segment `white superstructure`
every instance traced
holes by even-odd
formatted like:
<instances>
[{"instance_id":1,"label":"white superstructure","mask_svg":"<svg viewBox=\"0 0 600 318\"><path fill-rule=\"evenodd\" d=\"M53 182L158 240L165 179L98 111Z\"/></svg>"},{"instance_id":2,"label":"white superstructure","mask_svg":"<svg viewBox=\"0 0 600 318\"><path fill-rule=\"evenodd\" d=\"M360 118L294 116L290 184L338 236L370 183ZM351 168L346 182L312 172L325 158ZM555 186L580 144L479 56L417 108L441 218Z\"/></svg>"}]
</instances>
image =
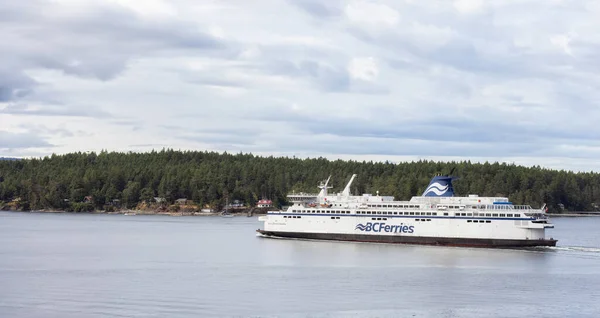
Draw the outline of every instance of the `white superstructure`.
<instances>
[{"instance_id":1,"label":"white superstructure","mask_svg":"<svg viewBox=\"0 0 600 318\"><path fill-rule=\"evenodd\" d=\"M434 177L421 196L412 197L410 201L395 201L393 197L367 194L357 196L350 194L350 187L356 175L354 174L342 192L333 194L328 194L329 179L318 187L322 190L317 194L291 194L287 196L293 204L285 211L273 211L259 218L264 224L264 229L257 231L263 235L270 236L339 240L470 246L491 246L498 247L521 246L554 246L557 240L545 238L545 229L553 227L543 209L534 209L527 205L514 205L504 197L481 197L474 195L463 197L454 196L452 181L455 177L441 176Z\"/></svg>"}]
</instances>

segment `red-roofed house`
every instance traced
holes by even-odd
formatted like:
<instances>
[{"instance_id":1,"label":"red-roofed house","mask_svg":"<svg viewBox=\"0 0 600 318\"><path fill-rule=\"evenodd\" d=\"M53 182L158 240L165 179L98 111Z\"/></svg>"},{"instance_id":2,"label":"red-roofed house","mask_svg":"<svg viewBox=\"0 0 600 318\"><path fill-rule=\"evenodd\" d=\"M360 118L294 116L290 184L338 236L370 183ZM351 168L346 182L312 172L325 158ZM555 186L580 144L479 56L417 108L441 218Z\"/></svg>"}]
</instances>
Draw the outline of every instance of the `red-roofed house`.
<instances>
[{"instance_id":1,"label":"red-roofed house","mask_svg":"<svg viewBox=\"0 0 600 318\"><path fill-rule=\"evenodd\" d=\"M257 202L257 207L261 208L265 208L272 207L272 200L262 199Z\"/></svg>"}]
</instances>

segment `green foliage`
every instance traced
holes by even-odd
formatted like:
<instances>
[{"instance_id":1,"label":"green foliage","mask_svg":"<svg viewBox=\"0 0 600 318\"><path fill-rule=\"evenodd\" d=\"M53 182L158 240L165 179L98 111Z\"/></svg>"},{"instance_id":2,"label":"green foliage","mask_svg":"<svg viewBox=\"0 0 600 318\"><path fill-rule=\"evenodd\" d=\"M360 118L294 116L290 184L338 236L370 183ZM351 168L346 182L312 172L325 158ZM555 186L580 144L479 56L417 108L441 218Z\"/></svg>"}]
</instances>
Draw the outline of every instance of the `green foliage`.
<instances>
[{"instance_id":1,"label":"green foliage","mask_svg":"<svg viewBox=\"0 0 600 318\"><path fill-rule=\"evenodd\" d=\"M461 179L454 182L455 190L459 195L476 194L483 196L507 196L516 204L530 204L537 207L546 202L552 211L557 212L561 204L568 210L593 210L600 201L600 175L596 173L578 173L495 163L473 164L469 162L444 162L422 161L393 164L389 162L330 161L323 158L310 159L259 157L249 154L235 154L208 152L186 152L163 150L146 153L74 153L27 160L0 161L0 201L9 202L18 197L32 209L61 209L77 211L100 209L118 199L123 207L132 208L142 201L152 202L156 196L165 198L172 205L177 198L188 198L202 205L224 206L226 195L230 201L241 200L253 206L259 198L270 198L278 206L286 204L286 193L291 192L317 192L317 183L332 174L333 192L341 191L353 173L357 174L351 190L354 194L369 193L394 196L400 200L406 200L415 195L419 195L434 175L448 173L454 168L453 174ZM91 202L84 202L86 196L92 196Z\"/></svg>"},{"instance_id":2,"label":"green foliage","mask_svg":"<svg viewBox=\"0 0 600 318\"><path fill-rule=\"evenodd\" d=\"M95 207L92 203L82 202L77 202L75 203L71 203L71 204L67 209L67 211L74 212L90 212L94 211Z\"/></svg>"}]
</instances>

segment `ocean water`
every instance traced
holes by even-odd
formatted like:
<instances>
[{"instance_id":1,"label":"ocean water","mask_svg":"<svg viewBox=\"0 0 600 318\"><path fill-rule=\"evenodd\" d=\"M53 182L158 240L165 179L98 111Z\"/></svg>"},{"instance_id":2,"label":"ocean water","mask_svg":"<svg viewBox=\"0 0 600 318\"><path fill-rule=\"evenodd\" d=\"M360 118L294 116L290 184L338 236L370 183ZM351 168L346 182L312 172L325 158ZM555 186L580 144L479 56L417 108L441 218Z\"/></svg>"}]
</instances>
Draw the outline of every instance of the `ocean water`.
<instances>
[{"instance_id":1,"label":"ocean water","mask_svg":"<svg viewBox=\"0 0 600 318\"><path fill-rule=\"evenodd\" d=\"M0 212L0 317L352 317L600 317L600 218L553 218L556 228L547 232L559 241L557 247L528 250L507 250L291 240L256 237L255 230L261 226L256 217L189 217L22 213Z\"/></svg>"}]
</instances>

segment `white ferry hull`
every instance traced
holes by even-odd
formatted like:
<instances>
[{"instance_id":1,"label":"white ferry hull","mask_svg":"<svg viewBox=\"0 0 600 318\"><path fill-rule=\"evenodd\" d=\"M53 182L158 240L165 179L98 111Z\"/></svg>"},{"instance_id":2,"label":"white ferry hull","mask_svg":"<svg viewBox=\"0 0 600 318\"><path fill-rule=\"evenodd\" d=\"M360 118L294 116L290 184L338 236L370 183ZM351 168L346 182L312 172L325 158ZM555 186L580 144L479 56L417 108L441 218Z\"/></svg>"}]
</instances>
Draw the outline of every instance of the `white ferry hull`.
<instances>
[{"instance_id":1,"label":"white ferry hull","mask_svg":"<svg viewBox=\"0 0 600 318\"><path fill-rule=\"evenodd\" d=\"M410 244L447 246L499 248L535 247L546 246L556 246L557 240L551 239L538 239L534 240L524 239L497 239L475 238L445 237L402 236L359 234L329 233L317 233L274 231L257 230L257 232L267 237L295 238L302 239L324 240L345 241L362 242L385 243Z\"/></svg>"},{"instance_id":2,"label":"white ferry hull","mask_svg":"<svg viewBox=\"0 0 600 318\"><path fill-rule=\"evenodd\" d=\"M313 200L306 202L302 201L306 194L302 194L300 198L285 211L273 211L258 219L264 223L264 227L256 232L268 237L298 238L304 239L390 243L480 247L515 247L556 246L557 240L545 237L545 230L554 227L545 213L545 209L536 210L524 205L514 205L503 197L480 197L476 195L465 197L455 197L451 182L453 177L435 176L421 197L414 197L409 201L395 201L393 197L365 194L361 196L353 196L348 192L355 174L345 188L340 194L328 194L328 181L320 187L321 191Z\"/></svg>"}]
</instances>

